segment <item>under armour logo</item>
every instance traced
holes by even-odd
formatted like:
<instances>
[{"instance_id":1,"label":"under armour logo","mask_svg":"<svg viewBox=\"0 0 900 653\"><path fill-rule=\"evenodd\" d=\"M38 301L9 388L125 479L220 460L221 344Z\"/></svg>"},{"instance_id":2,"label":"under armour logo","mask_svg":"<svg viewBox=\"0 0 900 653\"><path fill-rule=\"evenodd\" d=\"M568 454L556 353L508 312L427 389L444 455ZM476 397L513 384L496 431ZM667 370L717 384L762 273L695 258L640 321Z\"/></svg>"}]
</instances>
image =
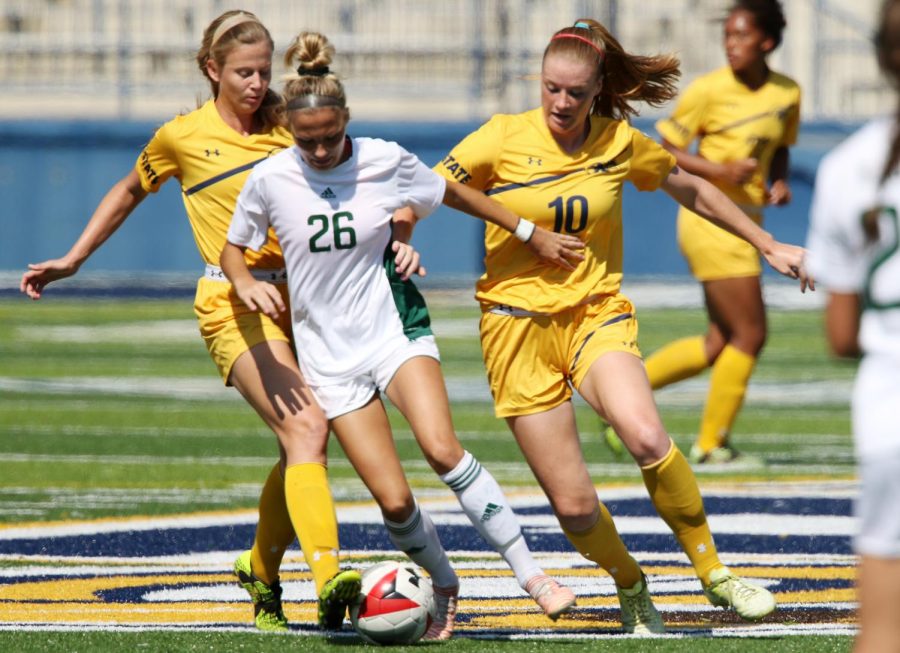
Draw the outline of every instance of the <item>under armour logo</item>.
<instances>
[{"instance_id":1,"label":"under armour logo","mask_svg":"<svg viewBox=\"0 0 900 653\"><path fill-rule=\"evenodd\" d=\"M220 156L220 152L217 148L212 150L208 149L205 149L205 154L207 158L211 157L213 155L218 156L216 157Z\"/></svg>"},{"instance_id":2,"label":"under armour logo","mask_svg":"<svg viewBox=\"0 0 900 653\"><path fill-rule=\"evenodd\" d=\"M542 160L543 159L539 158L528 157L528 161L529 165L533 165L542 166Z\"/></svg>"},{"instance_id":3,"label":"under armour logo","mask_svg":"<svg viewBox=\"0 0 900 653\"><path fill-rule=\"evenodd\" d=\"M707 550L706 544L701 543L696 547L698 553L705 553Z\"/></svg>"},{"instance_id":4,"label":"under armour logo","mask_svg":"<svg viewBox=\"0 0 900 653\"><path fill-rule=\"evenodd\" d=\"M287 275L286 270L280 270L276 271L265 273L269 281L287 281Z\"/></svg>"}]
</instances>

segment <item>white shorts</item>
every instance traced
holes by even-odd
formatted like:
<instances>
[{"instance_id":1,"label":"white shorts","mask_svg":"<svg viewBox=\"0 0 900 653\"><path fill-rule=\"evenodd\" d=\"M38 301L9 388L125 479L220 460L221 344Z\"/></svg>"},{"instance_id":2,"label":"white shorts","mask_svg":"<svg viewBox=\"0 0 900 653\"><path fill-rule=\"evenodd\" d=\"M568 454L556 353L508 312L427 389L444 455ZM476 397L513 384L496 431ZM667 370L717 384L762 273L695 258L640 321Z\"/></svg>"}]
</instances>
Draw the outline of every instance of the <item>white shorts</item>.
<instances>
[{"instance_id":1,"label":"white shorts","mask_svg":"<svg viewBox=\"0 0 900 653\"><path fill-rule=\"evenodd\" d=\"M852 420L861 490L855 506L855 511L860 523L860 531L854 542L857 553L884 558L900 558L900 453L900 422L895 414L900 403L900 363L885 357L868 355L860 363L852 399Z\"/></svg>"},{"instance_id":2,"label":"white shorts","mask_svg":"<svg viewBox=\"0 0 900 653\"><path fill-rule=\"evenodd\" d=\"M326 385L318 385L311 381L307 381L310 387L328 419L332 419L360 408L370 401L376 391L384 392L397 371L406 361L418 356L427 356L440 361L439 351L433 334L410 340L404 336L390 343L380 351L390 352L372 360L369 369L357 375L340 379Z\"/></svg>"},{"instance_id":3,"label":"white shorts","mask_svg":"<svg viewBox=\"0 0 900 653\"><path fill-rule=\"evenodd\" d=\"M900 361L881 355L866 355L860 362L852 396L852 423L856 456L858 460L879 458L891 452L900 452L900 421L897 417L897 410L900 405Z\"/></svg>"},{"instance_id":4,"label":"white shorts","mask_svg":"<svg viewBox=\"0 0 900 653\"><path fill-rule=\"evenodd\" d=\"M855 506L856 515L859 519L860 529L854 543L857 553L882 558L900 559L900 477L900 452L894 451L892 455L879 457L861 461L859 467L861 490Z\"/></svg>"}]
</instances>

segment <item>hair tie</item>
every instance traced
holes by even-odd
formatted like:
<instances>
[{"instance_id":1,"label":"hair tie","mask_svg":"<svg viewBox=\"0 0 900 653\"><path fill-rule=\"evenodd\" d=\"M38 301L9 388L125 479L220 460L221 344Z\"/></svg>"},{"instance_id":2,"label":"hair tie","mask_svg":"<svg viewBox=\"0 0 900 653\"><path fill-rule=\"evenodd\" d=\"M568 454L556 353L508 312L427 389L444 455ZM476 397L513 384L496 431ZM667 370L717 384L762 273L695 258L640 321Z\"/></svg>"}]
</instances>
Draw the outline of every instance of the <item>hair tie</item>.
<instances>
[{"instance_id":1,"label":"hair tie","mask_svg":"<svg viewBox=\"0 0 900 653\"><path fill-rule=\"evenodd\" d=\"M574 24L574 28L578 28L591 30L591 26L588 24L584 22L579 21Z\"/></svg>"},{"instance_id":2,"label":"hair tie","mask_svg":"<svg viewBox=\"0 0 900 653\"><path fill-rule=\"evenodd\" d=\"M219 39L226 33L238 25L247 22L259 22L257 18L247 13L239 12L222 21L214 32L210 42L210 48L212 48Z\"/></svg>"},{"instance_id":3,"label":"hair tie","mask_svg":"<svg viewBox=\"0 0 900 653\"><path fill-rule=\"evenodd\" d=\"M302 65L297 67L297 71L298 75L303 76L309 76L322 77L330 73L330 70L328 66L322 66L312 69L304 69Z\"/></svg>"},{"instance_id":4,"label":"hair tie","mask_svg":"<svg viewBox=\"0 0 900 653\"><path fill-rule=\"evenodd\" d=\"M591 40L576 34L568 33L561 33L554 35L551 39L551 41L563 38L572 38L584 42L593 48L599 55L601 62L605 60L605 52Z\"/></svg>"}]
</instances>

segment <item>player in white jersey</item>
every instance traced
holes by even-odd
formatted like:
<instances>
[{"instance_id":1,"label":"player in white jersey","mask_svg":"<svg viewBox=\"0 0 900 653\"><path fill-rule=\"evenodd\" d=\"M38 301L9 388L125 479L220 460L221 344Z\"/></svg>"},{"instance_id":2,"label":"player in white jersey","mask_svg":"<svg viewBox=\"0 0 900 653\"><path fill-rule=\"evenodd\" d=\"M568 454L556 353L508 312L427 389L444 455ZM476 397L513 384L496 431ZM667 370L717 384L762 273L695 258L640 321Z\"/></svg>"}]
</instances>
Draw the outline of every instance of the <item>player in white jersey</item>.
<instances>
[{"instance_id":1,"label":"player in white jersey","mask_svg":"<svg viewBox=\"0 0 900 653\"><path fill-rule=\"evenodd\" d=\"M580 240L539 229L478 192L445 180L396 143L345 136L349 118L343 86L328 68L334 50L323 35L302 32L288 50L286 60L299 59L298 75L284 86L288 123L297 145L256 166L239 198L220 263L243 301L252 309L274 316L286 309L273 285L255 280L244 262L244 249L263 247L271 226L282 247L286 261L293 325L301 367L346 454L379 505L393 543L431 574L438 606L436 619L424 637L444 640L452 635L459 585L429 517L417 505L402 470L380 393L384 393L407 419L429 463L453 491L478 531L508 561L521 585L553 620L575 604L574 594L548 577L533 559L509 504L494 478L460 444L454 432L437 350L422 297L406 277L418 269L418 257L408 245L393 239L391 220L394 211L407 205L424 218L443 202L499 225L525 240L536 255L568 268L582 259Z\"/></svg>"},{"instance_id":2,"label":"player in white jersey","mask_svg":"<svg viewBox=\"0 0 900 653\"><path fill-rule=\"evenodd\" d=\"M294 147L260 164L248 178L238 202L228 238L230 242L258 250L267 242L267 229L272 226L285 252L291 292L292 321L303 375L326 403L326 415L330 420L367 404L376 386L383 388L386 379L363 380L393 355L414 345L437 359L433 338L420 329L412 341L404 332L404 317L399 312L383 262L391 237L391 217L394 209L408 204L421 215L429 215L441 203L444 193L444 181L395 143L365 137L347 140L348 159L332 169L320 170L306 163L300 150Z\"/></svg>"},{"instance_id":3,"label":"player in white jersey","mask_svg":"<svg viewBox=\"0 0 900 653\"><path fill-rule=\"evenodd\" d=\"M852 424L861 489L855 505L860 524L854 547L861 557L858 585L860 631L854 651L900 651L900 427L895 413L900 402L900 229L897 222L900 209L900 119L873 120L824 157L817 174L808 242L810 270L827 290L826 332L834 354L842 356L862 356L851 401ZM900 87L900 0L884 1L876 43L880 66L894 84Z\"/></svg>"}]
</instances>

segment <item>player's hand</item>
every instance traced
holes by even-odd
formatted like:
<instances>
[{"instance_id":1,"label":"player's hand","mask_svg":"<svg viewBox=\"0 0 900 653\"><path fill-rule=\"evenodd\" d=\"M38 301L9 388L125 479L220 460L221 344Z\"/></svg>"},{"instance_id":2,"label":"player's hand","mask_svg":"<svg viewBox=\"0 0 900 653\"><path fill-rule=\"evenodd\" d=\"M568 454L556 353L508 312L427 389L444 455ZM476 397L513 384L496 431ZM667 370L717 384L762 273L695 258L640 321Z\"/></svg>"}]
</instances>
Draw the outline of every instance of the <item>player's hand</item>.
<instances>
[{"instance_id":1,"label":"player's hand","mask_svg":"<svg viewBox=\"0 0 900 653\"><path fill-rule=\"evenodd\" d=\"M720 164L720 171L718 176L724 181L732 185L738 186L747 183L758 169L758 160L754 158L728 162Z\"/></svg>"},{"instance_id":2,"label":"player's hand","mask_svg":"<svg viewBox=\"0 0 900 653\"><path fill-rule=\"evenodd\" d=\"M805 292L808 287L811 291L815 291L815 282L812 276L808 273L805 263L805 249L801 247L787 244L776 241L770 251L762 253L773 269L790 278L799 280L801 292Z\"/></svg>"},{"instance_id":3,"label":"player's hand","mask_svg":"<svg viewBox=\"0 0 900 653\"><path fill-rule=\"evenodd\" d=\"M395 240L392 244L392 250L395 254L395 267L402 280L407 280L414 274L422 277L426 276L426 269L420 263L420 254L410 244L401 242Z\"/></svg>"},{"instance_id":4,"label":"player's hand","mask_svg":"<svg viewBox=\"0 0 900 653\"><path fill-rule=\"evenodd\" d=\"M779 206L787 205L792 200L792 193L788 183L784 180L776 180L767 191L767 202L772 205Z\"/></svg>"},{"instance_id":5,"label":"player's hand","mask_svg":"<svg viewBox=\"0 0 900 653\"><path fill-rule=\"evenodd\" d=\"M41 298L43 289L51 282L74 275L79 268L64 259L52 259L40 263L28 265L29 270L23 274L20 284L20 291L35 301Z\"/></svg>"},{"instance_id":6,"label":"player's hand","mask_svg":"<svg viewBox=\"0 0 900 653\"><path fill-rule=\"evenodd\" d=\"M574 236L567 234L561 234L536 226L532 235L526 244L531 251L542 260L552 263L568 270L574 270L576 265L585 259L582 251L585 246L581 240Z\"/></svg>"},{"instance_id":7,"label":"player's hand","mask_svg":"<svg viewBox=\"0 0 900 653\"><path fill-rule=\"evenodd\" d=\"M254 280L242 286L235 285L235 290L242 302L252 310L260 312L276 320L287 308L277 287L271 283Z\"/></svg>"}]
</instances>

